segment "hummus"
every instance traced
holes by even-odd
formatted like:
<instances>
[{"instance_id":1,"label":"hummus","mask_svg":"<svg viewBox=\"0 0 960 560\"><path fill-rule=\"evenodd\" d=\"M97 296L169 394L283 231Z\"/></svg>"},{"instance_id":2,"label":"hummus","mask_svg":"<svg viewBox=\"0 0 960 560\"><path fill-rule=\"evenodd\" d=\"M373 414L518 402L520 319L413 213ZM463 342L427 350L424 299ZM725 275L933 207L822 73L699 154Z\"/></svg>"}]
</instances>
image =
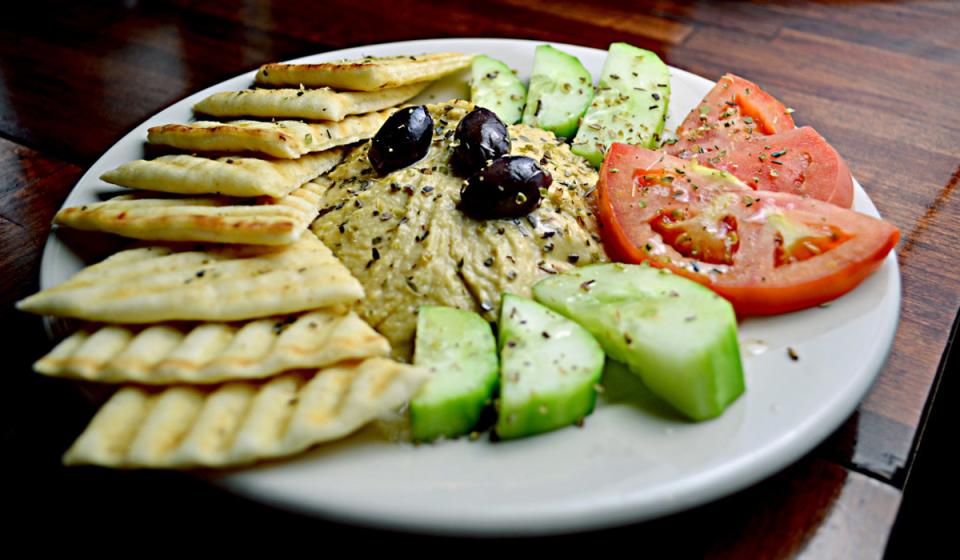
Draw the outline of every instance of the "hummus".
<instances>
[{"instance_id":1,"label":"hummus","mask_svg":"<svg viewBox=\"0 0 960 560\"><path fill-rule=\"evenodd\" d=\"M570 269L574 266L606 261L593 208L592 192L598 178L594 169L552 133L522 125L509 126L513 155L531 156L554 179L539 207L525 218L478 221L467 216L457 208L464 179L453 174L450 165L454 133L459 120L474 108L470 102L456 101L427 107L434 121L433 143L427 155L418 162L380 178L371 167L367 154L369 142L355 149L342 164L325 178L327 186L313 230L362 283L366 294L357 312L392 342L396 358L410 359L420 305L442 305L472 310L495 322L501 292L529 296L531 286L543 277Z\"/></svg>"}]
</instances>

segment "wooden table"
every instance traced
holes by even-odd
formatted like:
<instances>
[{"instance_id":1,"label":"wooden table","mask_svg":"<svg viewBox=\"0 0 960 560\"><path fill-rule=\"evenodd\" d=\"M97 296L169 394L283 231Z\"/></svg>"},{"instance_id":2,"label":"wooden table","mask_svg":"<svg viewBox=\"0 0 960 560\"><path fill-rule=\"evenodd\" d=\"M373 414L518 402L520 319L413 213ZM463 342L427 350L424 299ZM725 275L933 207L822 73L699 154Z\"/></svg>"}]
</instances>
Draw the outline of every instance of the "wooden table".
<instances>
[{"instance_id":1,"label":"wooden table","mask_svg":"<svg viewBox=\"0 0 960 560\"><path fill-rule=\"evenodd\" d=\"M659 521L577 538L622 538L686 555L730 557L876 557L881 555L899 507L907 473L960 302L960 199L953 193L960 179L960 4L947 2L684 3L668 1L580 5L572 1L488 0L470 7L411 0L275 4L219 0L197 3L179 1L76 3L30 0L6 12L0 24L0 253L4 339L9 384L3 395L5 469L23 478L11 485L15 504L28 524L95 527L97 515L129 511L128 529L174 515L187 526L220 523L223 527L255 529L265 524L311 530L313 535L385 538L384 534L320 523L252 505L176 475L69 471L59 468L57 459L93 411L69 384L31 374L29 364L49 347L37 319L12 311L12 302L36 290L40 253L52 216L83 171L126 131L163 107L192 92L266 62L355 45L407 39L456 36L522 37L600 47L618 39L657 51L666 62L713 79L730 70L760 83L796 110L797 121L814 126L839 149L884 216L900 228L904 237L897 250L903 277L903 312L892 353L871 393L839 431L807 457L765 482L720 502Z\"/></svg>"}]
</instances>

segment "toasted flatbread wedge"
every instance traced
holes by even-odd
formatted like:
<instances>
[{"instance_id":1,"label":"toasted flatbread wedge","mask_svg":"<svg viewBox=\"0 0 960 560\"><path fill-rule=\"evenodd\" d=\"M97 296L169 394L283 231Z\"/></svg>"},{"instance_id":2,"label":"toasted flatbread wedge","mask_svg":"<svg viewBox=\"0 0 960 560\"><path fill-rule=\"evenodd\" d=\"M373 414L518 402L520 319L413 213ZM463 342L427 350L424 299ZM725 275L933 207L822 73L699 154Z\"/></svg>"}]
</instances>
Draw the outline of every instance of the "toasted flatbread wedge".
<instances>
[{"instance_id":1,"label":"toasted flatbread wedge","mask_svg":"<svg viewBox=\"0 0 960 560\"><path fill-rule=\"evenodd\" d=\"M372 91L420 82L433 81L470 65L474 55L455 53L434 53L414 56L366 57L361 59L315 64L286 64L274 63L261 66L256 77L256 84L267 86L318 87L324 86L345 90Z\"/></svg>"},{"instance_id":2,"label":"toasted flatbread wedge","mask_svg":"<svg viewBox=\"0 0 960 560\"><path fill-rule=\"evenodd\" d=\"M217 194L239 197L269 196L279 198L328 171L342 161L344 152L342 147L306 155L294 160L268 160L245 157L223 157L214 159L189 155L169 155L150 160L138 160L127 163L102 175L101 179L107 182L129 188L183 194Z\"/></svg>"},{"instance_id":3,"label":"toasted flatbread wedge","mask_svg":"<svg viewBox=\"0 0 960 560\"><path fill-rule=\"evenodd\" d=\"M387 110L348 117L340 122L306 123L298 121L265 122L259 121L233 121L225 123L206 121L200 121L188 124L171 124L151 128L148 132L148 141L152 144L164 145L193 152L255 152L278 158L295 159L305 154L327 150L373 137L394 109Z\"/></svg>"},{"instance_id":4,"label":"toasted flatbread wedge","mask_svg":"<svg viewBox=\"0 0 960 560\"><path fill-rule=\"evenodd\" d=\"M23 311L109 323L146 323L180 320L213 321L237 321L293 313L342 304L351 304L364 295L361 285L314 235L308 234L288 246L220 245L168 244L125 250L84 269L62 284L40 292L18 302L17 307Z\"/></svg>"},{"instance_id":5,"label":"toasted flatbread wedge","mask_svg":"<svg viewBox=\"0 0 960 560\"><path fill-rule=\"evenodd\" d=\"M108 200L60 210L53 219L55 224L82 230L106 232L137 239L164 241L191 241L272 245L285 245L297 240L318 214L320 198L325 187L311 181L281 199L266 198L240 199L215 195L188 198L144 192L118 196Z\"/></svg>"},{"instance_id":6,"label":"toasted flatbread wedge","mask_svg":"<svg viewBox=\"0 0 960 560\"><path fill-rule=\"evenodd\" d=\"M65 339L33 366L36 371L45 375L111 383L170 384L209 384L232 380L257 379L296 369L318 369L338 362L389 355L389 343L354 313L338 309L312 311L298 316L268 318L241 323L164 324L141 327L130 325L110 325L88 326Z\"/></svg>"},{"instance_id":7,"label":"toasted flatbread wedge","mask_svg":"<svg viewBox=\"0 0 960 560\"><path fill-rule=\"evenodd\" d=\"M222 92L211 95L194 106L196 112L217 117L236 117L297 118L301 119L339 121L351 115L373 112L396 106L419 94L427 86L426 82L371 92L337 92L329 88L315 89L253 89L236 92Z\"/></svg>"},{"instance_id":8,"label":"toasted flatbread wedge","mask_svg":"<svg viewBox=\"0 0 960 560\"><path fill-rule=\"evenodd\" d=\"M381 416L392 413L412 396L429 375L426 370L375 357L358 364L333 367L313 374L285 374L261 384L234 382L208 389L188 386L176 386L157 392L134 387L123 387L105 404L63 458L66 465L88 464L124 468L164 468L229 467L248 464L258 460L293 455L320 443L344 437Z\"/></svg>"}]
</instances>

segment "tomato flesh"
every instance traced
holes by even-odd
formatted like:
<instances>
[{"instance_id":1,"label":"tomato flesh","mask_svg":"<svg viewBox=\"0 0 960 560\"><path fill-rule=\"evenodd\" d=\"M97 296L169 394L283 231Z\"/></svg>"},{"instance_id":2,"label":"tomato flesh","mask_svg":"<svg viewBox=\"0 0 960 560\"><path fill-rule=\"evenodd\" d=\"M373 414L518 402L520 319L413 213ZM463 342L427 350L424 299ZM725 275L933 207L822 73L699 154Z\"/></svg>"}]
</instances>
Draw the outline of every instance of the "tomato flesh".
<instances>
[{"instance_id":1,"label":"tomato flesh","mask_svg":"<svg viewBox=\"0 0 960 560\"><path fill-rule=\"evenodd\" d=\"M598 184L598 207L605 247L613 259L662 267L706 285L732 302L739 315L764 315L794 311L829 301L853 289L880 265L899 238L899 231L887 222L817 200L787 193L754 191L731 174L654 151L623 144L613 144L605 159Z\"/></svg>"},{"instance_id":2,"label":"tomato flesh","mask_svg":"<svg viewBox=\"0 0 960 560\"><path fill-rule=\"evenodd\" d=\"M850 238L850 235L835 227L827 226L812 234L804 236L791 242L786 241L781 231L775 232L775 266L783 266L791 263L803 261L830 250L838 246Z\"/></svg>"},{"instance_id":3,"label":"tomato flesh","mask_svg":"<svg viewBox=\"0 0 960 560\"><path fill-rule=\"evenodd\" d=\"M669 213L661 212L650 223L653 230L661 236L666 243L672 246L683 256L697 259L703 262L714 264L732 264L732 257L739 245L735 221L728 215L718 221L705 218L701 215L689 217L682 211L675 210Z\"/></svg>"}]
</instances>

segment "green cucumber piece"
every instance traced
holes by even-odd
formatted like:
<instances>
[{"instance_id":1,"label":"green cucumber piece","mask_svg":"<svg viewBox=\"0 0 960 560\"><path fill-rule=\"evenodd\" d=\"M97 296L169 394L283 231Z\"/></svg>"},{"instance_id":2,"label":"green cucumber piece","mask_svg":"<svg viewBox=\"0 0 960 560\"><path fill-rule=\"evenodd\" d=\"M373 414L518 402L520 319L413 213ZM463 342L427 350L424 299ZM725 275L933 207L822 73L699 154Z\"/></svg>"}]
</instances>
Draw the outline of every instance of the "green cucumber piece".
<instances>
[{"instance_id":1,"label":"green cucumber piece","mask_svg":"<svg viewBox=\"0 0 960 560\"><path fill-rule=\"evenodd\" d=\"M596 398L596 386L602 374L605 356L598 342L582 327L527 298L505 293L502 299L499 327L500 331L501 375L498 419L495 428L496 434L503 439L523 437L560 428L579 421L592 412Z\"/></svg>"},{"instance_id":2,"label":"green cucumber piece","mask_svg":"<svg viewBox=\"0 0 960 560\"><path fill-rule=\"evenodd\" d=\"M590 103L594 93L592 76L577 58L548 45L540 45L536 50L523 117L523 124L541 128L552 132L559 137L570 138L576 133L580 120Z\"/></svg>"},{"instance_id":3,"label":"green cucumber piece","mask_svg":"<svg viewBox=\"0 0 960 560\"><path fill-rule=\"evenodd\" d=\"M533 287L534 298L550 308L578 322L596 337L610 358L625 363L653 392L693 420L703 420L718 416L745 391L738 340L736 318L731 304L707 288L680 276L644 265L603 264L583 267L541 281Z\"/></svg>"},{"instance_id":4,"label":"green cucumber piece","mask_svg":"<svg viewBox=\"0 0 960 560\"><path fill-rule=\"evenodd\" d=\"M572 151L588 160L596 167L600 167L606 151L614 141L641 146L651 149L659 147L667 113L670 95L670 76L668 68L655 53L624 43L612 43L609 48L595 96L572 143Z\"/></svg>"},{"instance_id":5,"label":"green cucumber piece","mask_svg":"<svg viewBox=\"0 0 960 560\"><path fill-rule=\"evenodd\" d=\"M433 375L422 387L410 402L411 436L416 441L429 441L441 437L453 438L470 432L477 423L484 408L492 402L492 397L497 385L499 369L496 343L490 324L476 313L452 308L426 306L419 309L415 346L414 364L430 369Z\"/></svg>"},{"instance_id":6,"label":"green cucumber piece","mask_svg":"<svg viewBox=\"0 0 960 560\"><path fill-rule=\"evenodd\" d=\"M471 73L471 100L475 105L486 108L492 111L507 125L514 124L520 121L527 92L523 83L507 65L500 61L484 55L478 55L473 59Z\"/></svg>"}]
</instances>

